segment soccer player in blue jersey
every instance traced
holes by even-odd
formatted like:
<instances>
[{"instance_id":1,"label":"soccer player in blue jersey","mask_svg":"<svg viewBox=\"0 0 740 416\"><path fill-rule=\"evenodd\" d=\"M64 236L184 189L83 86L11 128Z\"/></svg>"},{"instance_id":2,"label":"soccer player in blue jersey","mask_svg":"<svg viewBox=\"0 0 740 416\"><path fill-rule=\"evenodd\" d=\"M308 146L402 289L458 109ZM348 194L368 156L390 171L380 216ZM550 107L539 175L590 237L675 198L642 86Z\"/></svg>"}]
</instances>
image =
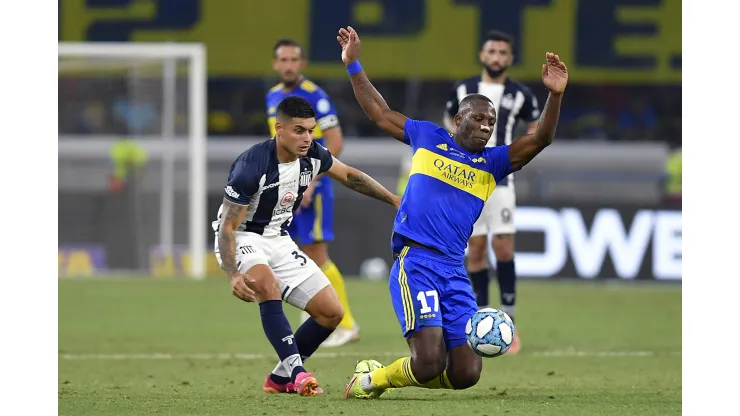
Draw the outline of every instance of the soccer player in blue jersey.
<instances>
[{"instance_id":1,"label":"soccer player in blue jersey","mask_svg":"<svg viewBox=\"0 0 740 416\"><path fill-rule=\"evenodd\" d=\"M399 359L390 365L367 372L367 360L358 364L345 392L346 398L377 398L388 388L414 386L435 389L466 389L478 383L483 362L466 343L465 324L478 308L464 265L464 253L474 224L497 183L524 166L552 142L558 121L561 101L568 78L567 68L557 55L548 52L542 70L543 83L550 92L538 128L533 134L524 135L510 145L486 147L496 122L495 108L490 99L480 94L467 95L460 103L454 122L456 129L454 134L430 122L413 120L391 109L371 83L359 63L360 39L355 29L340 29L337 39L342 47L342 59L347 67L356 98L368 117L391 136L411 147L414 153L408 182L393 226L392 247L395 257L389 283L392 303L412 355Z\"/></svg>"},{"instance_id":2,"label":"soccer player in blue jersey","mask_svg":"<svg viewBox=\"0 0 740 416\"><path fill-rule=\"evenodd\" d=\"M458 111L458 103L468 94L479 93L489 98L494 104L497 120L491 139L487 146L510 145L520 121L527 123L527 133L532 133L536 130L540 113L536 97L529 88L508 76L507 72L514 59L512 51L514 39L506 33L491 30L486 36L478 53L483 69L480 74L460 81L456 85L446 105L444 124L450 133L457 130L453 120ZM516 271L514 262L516 222L516 197L513 174L499 182L484 207L483 211L474 225L472 234L468 242L467 268L479 308L489 308L488 234L492 235L491 243L496 259L496 272L500 297L500 307L515 323L516 283ZM518 329L507 354L518 353L521 347Z\"/></svg>"},{"instance_id":3,"label":"soccer player in blue jersey","mask_svg":"<svg viewBox=\"0 0 740 416\"><path fill-rule=\"evenodd\" d=\"M345 312L344 318L337 329L321 346L327 347L336 347L359 339L359 328L351 312L342 274L328 256L328 243L334 239L333 226L334 198L333 185L330 179L324 175L320 175L310 185L304 193L302 202L289 229L290 233L298 242L302 250L321 267L335 289ZM339 157L343 144L343 137L336 110L329 96L318 86L301 75L306 65L303 49L300 44L291 39L279 39L273 47L273 67L279 75L281 82L269 90L266 96L266 105L270 130L273 137L276 133L276 108L283 99L290 96L298 96L307 100L313 107L316 112L317 127L314 131L314 140L329 150L334 157ZM307 314L302 314L303 320L307 318Z\"/></svg>"},{"instance_id":4,"label":"soccer player in blue jersey","mask_svg":"<svg viewBox=\"0 0 740 416\"><path fill-rule=\"evenodd\" d=\"M277 104L277 132L274 138L257 144L241 154L232 164L218 216L212 225L216 234L214 250L219 263L231 280L233 295L247 302L258 302L264 331L279 358L279 363L265 380L263 390L269 393L297 393L303 396L311 396L322 392L315 377L303 367L303 363L336 328L344 314L335 292L322 270L296 246L287 230L308 186L317 175L324 174L353 190L398 207L400 199L366 174L337 160L312 137L316 124L315 113L309 102L299 97L288 97ZM309 313L311 317L302 324L294 334L283 310L283 301Z\"/></svg>"}]
</instances>

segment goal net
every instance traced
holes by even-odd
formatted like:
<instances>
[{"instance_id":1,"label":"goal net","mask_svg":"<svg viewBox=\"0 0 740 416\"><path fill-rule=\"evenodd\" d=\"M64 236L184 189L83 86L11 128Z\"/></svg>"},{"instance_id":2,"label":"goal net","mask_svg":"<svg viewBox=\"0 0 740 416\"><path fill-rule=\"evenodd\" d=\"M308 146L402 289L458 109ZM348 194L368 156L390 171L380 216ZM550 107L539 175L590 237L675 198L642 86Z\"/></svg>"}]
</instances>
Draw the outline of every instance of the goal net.
<instances>
[{"instance_id":1,"label":"goal net","mask_svg":"<svg viewBox=\"0 0 740 416\"><path fill-rule=\"evenodd\" d=\"M59 43L59 215L59 275L77 276L104 273L204 277L206 273L208 217L206 210L206 78L205 49L201 44L108 43Z\"/></svg>"}]
</instances>

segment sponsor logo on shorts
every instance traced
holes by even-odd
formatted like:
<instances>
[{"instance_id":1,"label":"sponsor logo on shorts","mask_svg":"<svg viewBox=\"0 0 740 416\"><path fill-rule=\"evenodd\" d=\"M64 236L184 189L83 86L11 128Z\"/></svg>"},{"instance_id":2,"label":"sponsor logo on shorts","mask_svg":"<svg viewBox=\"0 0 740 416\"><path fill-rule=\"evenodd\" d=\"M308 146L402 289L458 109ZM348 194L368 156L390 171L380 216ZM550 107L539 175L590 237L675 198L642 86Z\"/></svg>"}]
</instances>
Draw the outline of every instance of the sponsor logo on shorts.
<instances>
[{"instance_id":1,"label":"sponsor logo on shorts","mask_svg":"<svg viewBox=\"0 0 740 416\"><path fill-rule=\"evenodd\" d=\"M256 253L256 250L250 245L243 245L238 248L238 250L243 254L252 254Z\"/></svg>"}]
</instances>

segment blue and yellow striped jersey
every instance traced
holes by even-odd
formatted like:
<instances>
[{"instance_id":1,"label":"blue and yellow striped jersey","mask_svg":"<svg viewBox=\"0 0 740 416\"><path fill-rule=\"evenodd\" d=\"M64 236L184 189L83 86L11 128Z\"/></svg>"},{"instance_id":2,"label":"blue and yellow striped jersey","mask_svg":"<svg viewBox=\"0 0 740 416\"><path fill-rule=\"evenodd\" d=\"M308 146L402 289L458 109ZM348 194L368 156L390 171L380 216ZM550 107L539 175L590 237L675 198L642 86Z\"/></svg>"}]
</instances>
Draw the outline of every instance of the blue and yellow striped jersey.
<instances>
[{"instance_id":1,"label":"blue and yellow striped jersey","mask_svg":"<svg viewBox=\"0 0 740 416\"><path fill-rule=\"evenodd\" d=\"M316 113L317 128L314 131L314 139L318 141L321 145L325 146L323 131L338 126L339 123L335 107L328 96L322 89L312 82L306 79L302 79L292 90L286 92L282 83L275 86L269 90L266 96L266 104L270 134L274 137L276 133L275 127L276 121L276 109L279 103L285 98L291 96L298 96L307 100L312 106Z\"/></svg>"},{"instance_id":2,"label":"blue and yellow striped jersey","mask_svg":"<svg viewBox=\"0 0 740 416\"><path fill-rule=\"evenodd\" d=\"M445 129L430 122L408 119L405 124L404 142L412 147L413 153L409 179L394 224L392 242L393 252L399 254L404 245L403 236L437 250L456 260L463 261L465 250L475 222L481 214L485 203L498 183L514 171L511 165L508 154L509 146L486 147L481 153L471 153L456 144L452 136Z\"/></svg>"}]
</instances>

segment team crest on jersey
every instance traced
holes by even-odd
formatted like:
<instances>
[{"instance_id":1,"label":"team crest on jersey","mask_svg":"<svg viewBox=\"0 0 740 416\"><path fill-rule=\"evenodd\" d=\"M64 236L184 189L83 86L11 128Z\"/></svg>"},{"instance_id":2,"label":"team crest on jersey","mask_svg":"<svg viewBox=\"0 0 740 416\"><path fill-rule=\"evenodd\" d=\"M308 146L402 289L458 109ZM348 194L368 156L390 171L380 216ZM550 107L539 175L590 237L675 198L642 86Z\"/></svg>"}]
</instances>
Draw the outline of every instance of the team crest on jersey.
<instances>
[{"instance_id":1,"label":"team crest on jersey","mask_svg":"<svg viewBox=\"0 0 740 416\"><path fill-rule=\"evenodd\" d=\"M310 184L312 177L312 172L310 171L305 171L300 173L299 184L299 186L304 187L308 186Z\"/></svg>"},{"instance_id":2,"label":"team crest on jersey","mask_svg":"<svg viewBox=\"0 0 740 416\"><path fill-rule=\"evenodd\" d=\"M280 202L280 206L284 206L282 207L288 206L293 204L296 198L295 194L291 192L287 192L282 198Z\"/></svg>"}]
</instances>

